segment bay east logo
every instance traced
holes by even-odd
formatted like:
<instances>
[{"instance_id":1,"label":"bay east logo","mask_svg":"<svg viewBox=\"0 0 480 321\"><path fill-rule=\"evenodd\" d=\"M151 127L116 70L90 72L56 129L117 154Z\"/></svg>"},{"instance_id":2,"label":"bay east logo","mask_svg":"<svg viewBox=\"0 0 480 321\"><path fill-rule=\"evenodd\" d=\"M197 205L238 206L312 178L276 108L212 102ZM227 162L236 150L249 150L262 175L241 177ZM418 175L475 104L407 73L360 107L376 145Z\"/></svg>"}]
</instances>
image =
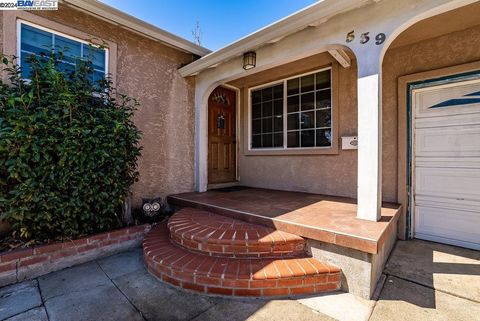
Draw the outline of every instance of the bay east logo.
<instances>
[{"instance_id":1,"label":"bay east logo","mask_svg":"<svg viewBox=\"0 0 480 321\"><path fill-rule=\"evenodd\" d=\"M18 0L17 3L17 9L24 10L57 10L58 8L58 0Z\"/></svg>"}]
</instances>

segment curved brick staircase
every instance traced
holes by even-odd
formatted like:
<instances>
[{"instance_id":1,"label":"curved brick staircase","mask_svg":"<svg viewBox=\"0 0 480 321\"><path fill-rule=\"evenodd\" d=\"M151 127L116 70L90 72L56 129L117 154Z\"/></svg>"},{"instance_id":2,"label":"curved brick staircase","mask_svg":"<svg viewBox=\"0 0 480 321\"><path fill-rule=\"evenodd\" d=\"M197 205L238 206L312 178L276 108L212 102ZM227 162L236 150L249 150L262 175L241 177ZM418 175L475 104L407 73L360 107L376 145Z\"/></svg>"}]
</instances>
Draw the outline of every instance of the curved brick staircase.
<instances>
[{"instance_id":1,"label":"curved brick staircase","mask_svg":"<svg viewBox=\"0 0 480 321\"><path fill-rule=\"evenodd\" d=\"M295 235L192 208L184 208L172 216L167 224L160 225L152 229L143 242L144 257L148 270L163 281L188 290L213 294L240 296L286 296L317 293L340 289L340 269L312 258L305 252L305 239Z\"/></svg>"}]
</instances>

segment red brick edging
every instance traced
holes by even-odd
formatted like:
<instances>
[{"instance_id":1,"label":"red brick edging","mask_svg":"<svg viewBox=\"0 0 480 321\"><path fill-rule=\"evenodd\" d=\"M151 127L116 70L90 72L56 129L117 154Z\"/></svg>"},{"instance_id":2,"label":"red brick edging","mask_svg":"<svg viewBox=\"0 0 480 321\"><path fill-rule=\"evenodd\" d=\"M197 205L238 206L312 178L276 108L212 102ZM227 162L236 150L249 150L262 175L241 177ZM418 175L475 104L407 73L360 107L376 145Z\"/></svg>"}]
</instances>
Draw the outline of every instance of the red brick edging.
<instances>
[{"instance_id":1,"label":"red brick edging","mask_svg":"<svg viewBox=\"0 0 480 321\"><path fill-rule=\"evenodd\" d=\"M77 264L91 260L126 249L141 244L145 234L150 230L150 224L145 224L97 234L74 240L37 246L39 247L21 249L8 252L0 253L0 286L14 283L33 278Z\"/></svg>"}]
</instances>

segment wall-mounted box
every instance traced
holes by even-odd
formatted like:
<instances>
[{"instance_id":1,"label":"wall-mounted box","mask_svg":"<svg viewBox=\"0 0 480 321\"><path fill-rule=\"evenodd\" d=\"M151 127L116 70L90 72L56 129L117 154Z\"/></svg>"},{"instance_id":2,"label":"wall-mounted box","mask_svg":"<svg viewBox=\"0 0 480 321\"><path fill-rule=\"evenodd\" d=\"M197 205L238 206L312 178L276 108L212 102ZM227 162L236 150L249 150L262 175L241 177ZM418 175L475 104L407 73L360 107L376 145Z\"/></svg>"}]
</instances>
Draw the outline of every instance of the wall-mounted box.
<instances>
[{"instance_id":1,"label":"wall-mounted box","mask_svg":"<svg viewBox=\"0 0 480 321\"><path fill-rule=\"evenodd\" d=\"M345 137L341 137L342 143L342 150L345 150L358 149L358 141L357 136L343 136Z\"/></svg>"}]
</instances>

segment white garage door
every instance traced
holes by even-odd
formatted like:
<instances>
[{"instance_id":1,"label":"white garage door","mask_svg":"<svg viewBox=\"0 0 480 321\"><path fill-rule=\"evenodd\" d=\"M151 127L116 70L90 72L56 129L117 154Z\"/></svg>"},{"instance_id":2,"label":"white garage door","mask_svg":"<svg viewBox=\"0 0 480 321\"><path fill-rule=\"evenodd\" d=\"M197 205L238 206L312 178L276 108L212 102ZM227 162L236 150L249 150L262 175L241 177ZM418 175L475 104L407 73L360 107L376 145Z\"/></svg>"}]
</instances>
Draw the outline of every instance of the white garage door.
<instances>
[{"instance_id":1,"label":"white garage door","mask_svg":"<svg viewBox=\"0 0 480 321\"><path fill-rule=\"evenodd\" d=\"M413 90L412 99L413 144L412 148L413 164L412 179L413 185L414 237L476 249L480 249L480 80L471 80Z\"/></svg>"}]
</instances>

